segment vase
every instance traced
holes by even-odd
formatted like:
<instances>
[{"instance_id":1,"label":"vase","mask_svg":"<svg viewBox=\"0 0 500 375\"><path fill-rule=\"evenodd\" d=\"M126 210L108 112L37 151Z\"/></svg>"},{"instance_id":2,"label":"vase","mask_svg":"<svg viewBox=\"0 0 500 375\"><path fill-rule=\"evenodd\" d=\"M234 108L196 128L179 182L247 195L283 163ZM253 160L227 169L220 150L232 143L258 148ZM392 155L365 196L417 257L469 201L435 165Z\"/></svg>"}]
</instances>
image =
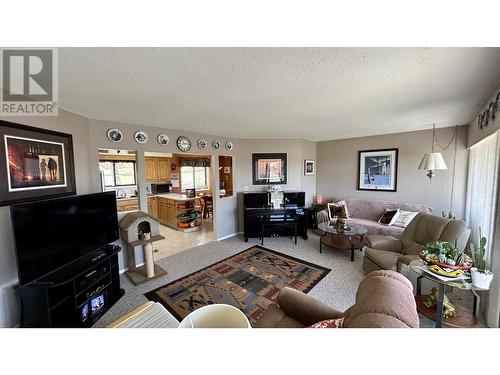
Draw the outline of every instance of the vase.
<instances>
[{"instance_id":1,"label":"vase","mask_svg":"<svg viewBox=\"0 0 500 375\"><path fill-rule=\"evenodd\" d=\"M487 270L483 271L476 270L478 269L476 268L471 268L472 285L477 288L484 289L489 289L489 287L493 277L493 273L492 272Z\"/></svg>"}]
</instances>

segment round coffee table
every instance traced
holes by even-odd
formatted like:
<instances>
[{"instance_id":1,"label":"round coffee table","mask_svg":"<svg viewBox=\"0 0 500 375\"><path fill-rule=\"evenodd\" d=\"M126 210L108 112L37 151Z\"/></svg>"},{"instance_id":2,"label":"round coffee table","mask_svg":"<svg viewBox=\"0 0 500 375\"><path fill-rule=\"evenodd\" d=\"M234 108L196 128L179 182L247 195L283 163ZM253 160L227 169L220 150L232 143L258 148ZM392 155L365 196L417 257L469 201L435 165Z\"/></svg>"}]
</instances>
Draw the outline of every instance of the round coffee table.
<instances>
[{"instance_id":1,"label":"round coffee table","mask_svg":"<svg viewBox=\"0 0 500 375\"><path fill-rule=\"evenodd\" d=\"M324 245L330 248L341 250L351 250L351 261L354 261L354 250L361 250L364 244L364 236L367 232L367 229L361 226L351 225L344 229L338 228L334 225L327 222L318 224L318 229L324 233L320 238L320 254L322 251L322 246Z\"/></svg>"}]
</instances>

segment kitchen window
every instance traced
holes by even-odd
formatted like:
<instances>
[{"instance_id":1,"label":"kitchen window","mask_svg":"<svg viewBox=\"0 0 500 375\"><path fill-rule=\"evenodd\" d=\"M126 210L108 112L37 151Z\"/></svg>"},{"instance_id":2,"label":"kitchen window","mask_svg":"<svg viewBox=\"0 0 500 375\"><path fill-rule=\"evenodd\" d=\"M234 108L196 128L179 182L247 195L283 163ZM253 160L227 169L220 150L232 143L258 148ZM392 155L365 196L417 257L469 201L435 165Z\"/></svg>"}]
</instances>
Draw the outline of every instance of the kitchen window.
<instances>
[{"instance_id":1,"label":"kitchen window","mask_svg":"<svg viewBox=\"0 0 500 375\"><path fill-rule=\"evenodd\" d=\"M101 161L99 164L99 168L102 173L103 171L105 186L108 187L127 186L131 186L136 185L136 165L135 161Z\"/></svg>"},{"instance_id":2,"label":"kitchen window","mask_svg":"<svg viewBox=\"0 0 500 375\"><path fill-rule=\"evenodd\" d=\"M181 172L181 190L183 191L194 188L197 190L208 190L210 187L210 167L201 167L183 166L180 168Z\"/></svg>"}]
</instances>

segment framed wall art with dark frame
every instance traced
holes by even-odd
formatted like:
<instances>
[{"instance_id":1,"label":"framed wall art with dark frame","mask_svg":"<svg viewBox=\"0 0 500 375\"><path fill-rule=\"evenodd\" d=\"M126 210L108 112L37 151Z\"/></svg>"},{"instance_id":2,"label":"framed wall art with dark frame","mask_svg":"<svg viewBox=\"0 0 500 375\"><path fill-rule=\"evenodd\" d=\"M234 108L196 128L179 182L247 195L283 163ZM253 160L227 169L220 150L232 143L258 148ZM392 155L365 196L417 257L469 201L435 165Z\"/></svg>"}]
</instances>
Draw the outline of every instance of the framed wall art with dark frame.
<instances>
[{"instance_id":1,"label":"framed wall art with dark frame","mask_svg":"<svg viewBox=\"0 0 500 375\"><path fill-rule=\"evenodd\" d=\"M398 148L394 148L390 149L366 150L358 151L358 174L357 189L362 190L396 192L397 188L398 151Z\"/></svg>"},{"instance_id":2,"label":"framed wall art with dark frame","mask_svg":"<svg viewBox=\"0 0 500 375\"><path fill-rule=\"evenodd\" d=\"M252 169L253 185L270 185L287 184L287 153L252 153Z\"/></svg>"},{"instance_id":3,"label":"framed wall art with dark frame","mask_svg":"<svg viewBox=\"0 0 500 375\"><path fill-rule=\"evenodd\" d=\"M315 173L315 161L313 160L304 160L304 175L314 175Z\"/></svg>"},{"instance_id":4,"label":"framed wall art with dark frame","mask_svg":"<svg viewBox=\"0 0 500 375\"><path fill-rule=\"evenodd\" d=\"M0 206L31 201L72 195L76 194L76 190L72 135L33 127L0 120Z\"/></svg>"}]
</instances>

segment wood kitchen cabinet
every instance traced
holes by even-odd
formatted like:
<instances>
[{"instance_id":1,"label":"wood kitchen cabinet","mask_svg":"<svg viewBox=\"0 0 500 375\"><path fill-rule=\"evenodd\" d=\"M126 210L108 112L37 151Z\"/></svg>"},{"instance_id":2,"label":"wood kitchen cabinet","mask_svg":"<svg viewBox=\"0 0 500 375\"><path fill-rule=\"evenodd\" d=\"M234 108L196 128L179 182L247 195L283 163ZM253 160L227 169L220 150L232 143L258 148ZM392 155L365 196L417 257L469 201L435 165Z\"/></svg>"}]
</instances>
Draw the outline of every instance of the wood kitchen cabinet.
<instances>
[{"instance_id":1,"label":"wood kitchen cabinet","mask_svg":"<svg viewBox=\"0 0 500 375\"><path fill-rule=\"evenodd\" d=\"M138 198L124 198L122 199L117 199L117 212L123 212L139 210L139 202Z\"/></svg>"},{"instance_id":2,"label":"wood kitchen cabinet","mask_svg":"<svg viewBox=\"0 0 500 375\"><path fill-rule=\"evenodd\" d=\"M171 158L153 157L145 157L146 175L146 181L151 182L170 181L170 170Z\"/></svg>"},{"instance_id":3,"label":"wood kitchen cabinet","mask_svg":"<svg viewBox=\"0 0 500 375\"><path fill-rule=\"evenodd\" d=\"M148 197L148 211L149 215L153 216L154 218L158 218L158 201L157 197Z\"/></svg>"},{"instance_id":4,"label":"wood kitchen cabinet","mask_svg":"<svg viewBox=\"0 0 500 375\"><path fill-rule=\"evenodd\" d=\"M158 198L158 206L157 204L158 210L158 218L161 222L166 223L167 223L167 199L162 198Z\"/></svg>"},{"instance_id":5,"label":"wood kitchen cabinet","mask_svg":"<svg viewBox=\"0 0 500 375\"><path fill-rule=\"evenodd\" d=\"M158 181L158 158L153 158L147 157L145 158L146 174L146 181L152 181L150 182Z\"/></svg>"}]
</instances>

